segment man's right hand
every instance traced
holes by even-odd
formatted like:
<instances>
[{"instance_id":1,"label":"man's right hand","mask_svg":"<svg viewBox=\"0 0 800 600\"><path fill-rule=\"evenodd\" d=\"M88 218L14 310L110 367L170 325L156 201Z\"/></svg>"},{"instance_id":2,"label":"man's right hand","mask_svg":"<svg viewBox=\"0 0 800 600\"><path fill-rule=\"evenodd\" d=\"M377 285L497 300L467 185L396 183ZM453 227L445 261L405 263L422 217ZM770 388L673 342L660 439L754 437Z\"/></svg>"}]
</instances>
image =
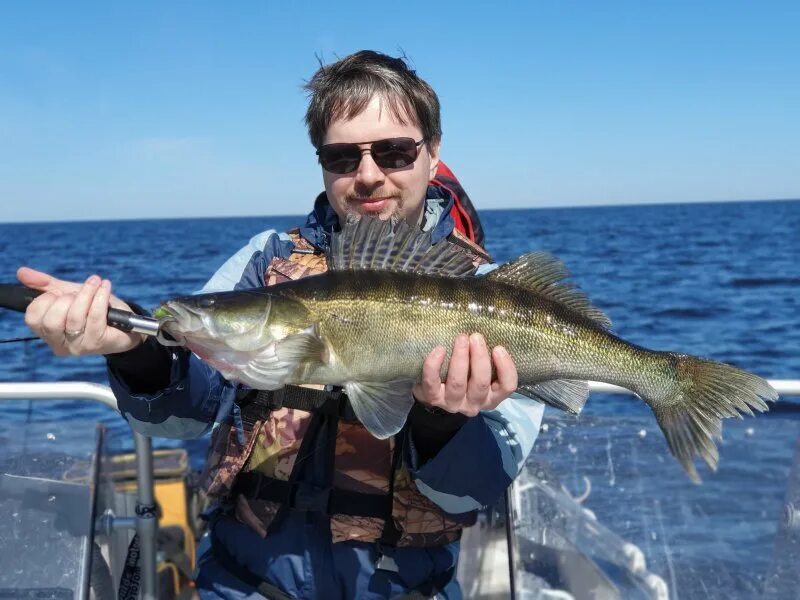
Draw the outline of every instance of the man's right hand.
<instances>
[{"instance_id":1,"label":"man's right hand","mask_svg":"<svg viewBox=\"0 0 800 600\"><path fill-rule=\"evenodd\" d=\"M32 301L25 313L25 322L33 332L48 344L56 355L63 356L69 355L106 354L120 353L131 349L142 343L146 336L138 333L127 333L107 325L107 315L109 307L130 311L131 307L111 294L111 282L96 275L92 275L82 284L60 280L48 274L26 267L21 267L17 272L17 278L24 286L45 292Z\"/></svg>"}]
</instances>

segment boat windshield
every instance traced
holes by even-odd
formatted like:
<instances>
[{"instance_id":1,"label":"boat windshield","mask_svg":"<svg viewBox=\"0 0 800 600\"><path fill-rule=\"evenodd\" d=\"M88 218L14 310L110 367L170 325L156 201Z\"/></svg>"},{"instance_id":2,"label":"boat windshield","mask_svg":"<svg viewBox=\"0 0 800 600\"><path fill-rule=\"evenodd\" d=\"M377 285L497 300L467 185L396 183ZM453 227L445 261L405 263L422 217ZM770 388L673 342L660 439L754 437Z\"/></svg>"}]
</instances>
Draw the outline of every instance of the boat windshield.
<instances>
[{"instance_id":1,"label":"boat windshield","mask_svg":"<svg viewBox=\"0 0 800 600\"><path fill-rule=\"evenodd\" d=\"M654 419L648 414L617 417L609 414L583 415L576 419L548 411L531 459L516 484L514 536L518 596L536 598L537 589L562 589L580 598L602 590L601 597L640 598L787 598L800 588L800 421L795 413L778 411L751 419L725 421L718 472L699 467L703 485L693 484L670 454Z\"/></svg>"},{"instance_id":2,"label":"boat windshield","mask_svg":"<svg viewBox=\"0 0 800 600\"><path fill-rule=\"evenodd\" d=\"M0 425L0 512L4 519L4 526L0 528L0 597L22 597L55 599L88 597L88 554L92 551L91 537L93 481L87 476L95 459L99 433L95 423L75 421L67 423L28 423L23 427L18 423ZM82 474L77 478L71 477L76 471Z\"/></svg>"}]
</instances>

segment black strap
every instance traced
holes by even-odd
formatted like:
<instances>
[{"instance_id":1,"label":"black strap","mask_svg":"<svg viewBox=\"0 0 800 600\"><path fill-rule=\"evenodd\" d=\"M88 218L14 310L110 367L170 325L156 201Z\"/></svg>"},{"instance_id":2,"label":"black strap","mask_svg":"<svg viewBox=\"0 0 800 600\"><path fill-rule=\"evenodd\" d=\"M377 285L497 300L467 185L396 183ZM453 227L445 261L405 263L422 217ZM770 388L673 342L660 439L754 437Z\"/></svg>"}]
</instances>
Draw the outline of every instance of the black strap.
<instances>
[{"instance_id":1,"label":"black strap","mask_svg":"<svg viewBox=\"0 0 800 600\"><path fill-rule=\"evenodd\" d=\"M334 489L315 486L306 482L298 481L293 482L276 479L253 471L239 474L236 479L233 492L253 499L277 502L293 510L321 512L329 515L342 514L353 516L384 518L386 514L386 507L390 497L385 494L371 494L339 489Z\"/></svg>"},{"instance_id":2,"label":"black strap","mask_svg":"<svg viewBox=\"0 0 800 600\"><path fill-rule=\"evenodd\" d=\"M283 407L334 416L344 421L356 421L356 417L345 394L340 390L331 391L288 385L277 390L247 390L237 401L241 409L243 420L252 423L263 418L265 413L276 410Z\"/></svg>"},{"instance_id":3,"label":"black strap","mask_svg":"<svg viewBox=\"0 0 800 600\"><path fill-rule=\"evenodd\" d=\"M140 545L138 532L133 537L129 545L118 590L118 596L119 600L136 600L138 596L140 581L140 567L139 563L140 553Z\"/></svg>"},{"instance_id":4,"label":"black strap","mask_svg":"<svg viewBox=\"0 0 800 600\"><path fill-rule=\"evenodd\" d=\"M380 537L376 543L378 554L375 566L376 570L382 570L396 572L400 569L394 559L396 548L402 533L397 527L393 515L393 505L395 477L402 458L404 431L394 438L395 443L389 477L389 489L388 496L393 500L384 505L384 526Z\"/></svg>"},{"instance_id":5,"label":"black strap","mask_svg":"<svg viewBox=\"0 0 800 600\"><path fill-rule=\"evenodd\" d=\"M393 549L399 541L401 534L395 523L393 516L393 502L389 502L384 508L385 512L385 518L384 527L380 538L378 542L380 551L382 546L385 549ZM406 432L402 432L393 438L395 443L392 460L389 483L389 490L388 494L391 499L394 495L394 487L396 475L402 461L404 434Z\"/></svg>"},{"instance_id":6,"label":"black strap","mask_svg":"<svg viewBox=\"0 0 800 600\"><path fill-rule=\"evenodd\" d=\"M245 567L237 562L224 545L218 540L213 527L212 528L209 535L213 554L216 560L229 572L242 581L255 588L263 596L268 600L294 600L294 598L272 584L268 583Z\"/></svg>"}]
</instances>

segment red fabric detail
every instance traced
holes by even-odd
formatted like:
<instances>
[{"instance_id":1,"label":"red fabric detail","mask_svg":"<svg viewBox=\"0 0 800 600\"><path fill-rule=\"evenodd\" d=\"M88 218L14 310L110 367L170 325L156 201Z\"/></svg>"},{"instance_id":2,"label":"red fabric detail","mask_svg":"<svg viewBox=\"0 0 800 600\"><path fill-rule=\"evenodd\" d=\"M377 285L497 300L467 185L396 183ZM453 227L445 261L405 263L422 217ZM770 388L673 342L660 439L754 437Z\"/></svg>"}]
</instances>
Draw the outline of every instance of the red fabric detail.
<instances>
[{"instance_id":1,"label":"red fabric detail","mask_svg":"<svg viewBox=\"0 0 800 600\"><path fill-rule=\"evenodd\" d=\"M441 159L438 165L435 177L442 176L451 178L457 181L457 179L453 172L447 166Z\"/></svg>"},{"instance_id":2,"label":"red fabric detail","mask_svg":"<svg viewBox=\"0 0 800 600\"><path fill-rule=\"evenodd\" d=\"M462 206L458 195L454 190L439 179L440 177L449 178L460 185L457 178L454 174L441 159L438 164L436 174L431 182L445 189L454 197L455 201L450 213L455 223L455 228L473 242L476 242L474 228L470 217Z\"/></svg>"}]
</instances>

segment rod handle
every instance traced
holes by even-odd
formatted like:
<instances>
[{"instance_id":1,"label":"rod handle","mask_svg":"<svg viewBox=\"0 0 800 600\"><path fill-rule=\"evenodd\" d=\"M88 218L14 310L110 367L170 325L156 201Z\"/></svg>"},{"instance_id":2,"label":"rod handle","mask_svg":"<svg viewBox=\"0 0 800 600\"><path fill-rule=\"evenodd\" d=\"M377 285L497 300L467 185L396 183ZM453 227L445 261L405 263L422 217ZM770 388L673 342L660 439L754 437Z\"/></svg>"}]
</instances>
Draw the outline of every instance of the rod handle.
<instances>
[{"instance_id":1,"label":"rod handle","mask_svg":"<svg viewBox=\"0 0 800 600\"><path fill-rule=\"evenodd\" d=\"M135 331L149 335L157 335L159 328L157 319L114 308L108 308L107 324L117 329L127 332ZM0 284L0 307L20 312L25 312L30 303L44 292L18 284Z\"/></svg>"},{"instance_id":2,"label":"rod handle","mask_svg":"<svg viewBox=\"0 0 800 600\"><path fill-rule=\"evenodd\" d=\"M0 284L0 307L20 312L25 312L30 303L43 292L18 284Z\"/></svg>"}]
</instances>

